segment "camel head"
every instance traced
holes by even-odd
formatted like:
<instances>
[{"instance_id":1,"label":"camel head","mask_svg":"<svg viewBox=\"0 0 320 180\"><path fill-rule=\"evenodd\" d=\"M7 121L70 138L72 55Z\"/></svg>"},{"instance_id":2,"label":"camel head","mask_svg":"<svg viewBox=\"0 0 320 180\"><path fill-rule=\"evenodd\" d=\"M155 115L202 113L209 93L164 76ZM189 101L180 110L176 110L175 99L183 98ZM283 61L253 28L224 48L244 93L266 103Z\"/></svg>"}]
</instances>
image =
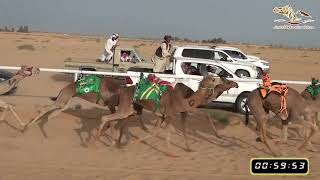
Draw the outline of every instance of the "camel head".
<instances>
[{"instance_id":1,"label":"camel head","mask_svg":"<svg viewBox=\"0 0 320 180\"><path fill-rule=\"evenodd\" d=\"M236 82L232 81L229 80L224 77L220 77L220 82L214 89L214 93L213 98L217 98L225 91L227 91L232 88L238 88L238 84ZM215 99L211 99L213 100Z\"/></svg>"},{"instance_id":2,"label":"camel head","mask_svg":"<svg viewBox=\"0 0 320 180\"><path fill-rule=\"evenodd\" d=\"M18 71L17 72L15 76L14 76L9 80L10 84L17 82L18 82L22 79L26 77L39 74L40 70L39 68L32 66L30 66L22 65L20 70Z\"/></svg>"},{"instance_id":3,"label":"camel head","mask_svg":"<svg viewBox=\"0 0 320 180\"><path fill-rule=\"evenodd\" d=\"M36 74L34 75L38 75L40 71L40 69L36 67L32 66L30 66L22 65L20 70L15 74L20 75L24 77L30 76Z\"/></svg>"},{"instance_id":4,"label":"camel head","mask_svg":"<svg viewBox=\"0 0 320 180\"><path fill-rule=\"evenodd\" d=\"M319 79L317 79L314 77L312 77L311 82L312 85L317 85L319 83Z\"/></svg>"},{"instance_id":5,"label":"camel head","mask_svg":"<svg viewBox=\"0 0 320 180\"><path fill-rule=\"evenodd\" d=\"M232 88L238 88L238 84L236 82L232 81L229 80L223 77L214 76L212 75L207 75L209 76L204 77L199 86L200 89L207 89L207 97L206 95L207 102L210 102L218 98L223 92L228 90Z\"/></svg>"}]
</instances>

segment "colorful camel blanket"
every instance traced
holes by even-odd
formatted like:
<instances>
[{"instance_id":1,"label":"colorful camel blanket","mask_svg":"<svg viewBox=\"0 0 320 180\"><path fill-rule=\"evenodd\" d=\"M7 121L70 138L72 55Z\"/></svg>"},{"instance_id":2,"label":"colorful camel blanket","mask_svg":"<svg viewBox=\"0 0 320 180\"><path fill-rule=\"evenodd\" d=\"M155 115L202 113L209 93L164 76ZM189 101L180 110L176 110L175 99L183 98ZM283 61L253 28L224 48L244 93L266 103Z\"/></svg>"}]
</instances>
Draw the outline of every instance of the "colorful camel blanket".
<instances>
[{"instance_id":1,"label":"colorful camel blanket","mask_svg":"<svg viewBox=\"0 0 320 180\"><path fill-rule=\"evenodd\" d=\"M100 94L100 90L101 78L99 76L95 75L84 75L76 81L76 94L79 95L83 95L87 93L96 93L98 95Z\"/></svg>"},{"instance_id":2,"label":"colorful camel blanket","mask_svg":"<svg viewBox=\"0 0 320 180\"><path fill-rule=\"evenodd\" d=\"M320 93L320 84L318 83L319 84L310 85L305 89L310 93L312 97L315 97L319 95Z\"/></svg>"},{"instance_id":3,"label":"colorful camel blanket","mask_svg":"<svg viewBox=\"0 0 320 180\"><path fill-rule=\"evenodd\" d=\"M157 78L153 75L151 73L148 77L144 77L143 74L141 74L140 79L136 86L134 97L134 101L141 100L154 100L156 104L156 108L157 110L160 106L160 100L163 93L169 89L172 89L171 83L161 80Z\"/></svg>"},{"instance_id":4,"label":"colorful camel blanket","mask_svg":"<svg viewBox=\"0 0 320 180\"><path fill-rule=\"evenodd\" d=\"M262 86L258 89L260 89L260 93L262 97L262 98L266 98L270 93L275 93L281 95L286 95L288 91L288 89L287 85L275 82L270 84L272 85L268 87Z\"/></svg>"}]
</instances>

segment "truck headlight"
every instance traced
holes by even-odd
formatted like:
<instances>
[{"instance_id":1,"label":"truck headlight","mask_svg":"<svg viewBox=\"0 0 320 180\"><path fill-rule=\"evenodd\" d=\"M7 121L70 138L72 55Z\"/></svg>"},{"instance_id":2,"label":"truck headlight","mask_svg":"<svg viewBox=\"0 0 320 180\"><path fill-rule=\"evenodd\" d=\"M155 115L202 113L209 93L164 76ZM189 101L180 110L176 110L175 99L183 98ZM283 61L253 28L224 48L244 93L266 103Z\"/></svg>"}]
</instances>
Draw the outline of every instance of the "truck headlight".
<instances>
[{"instance_id":1,"label":"truck headlight","mask_svg":"<svg viewBox=\"0 0 320 180\"><path fill-rule=\"evenodd\" d=\"M265 66L269 66L269 63L265 63L263 62L261 63Z\"/></svg>"}]
</instances>

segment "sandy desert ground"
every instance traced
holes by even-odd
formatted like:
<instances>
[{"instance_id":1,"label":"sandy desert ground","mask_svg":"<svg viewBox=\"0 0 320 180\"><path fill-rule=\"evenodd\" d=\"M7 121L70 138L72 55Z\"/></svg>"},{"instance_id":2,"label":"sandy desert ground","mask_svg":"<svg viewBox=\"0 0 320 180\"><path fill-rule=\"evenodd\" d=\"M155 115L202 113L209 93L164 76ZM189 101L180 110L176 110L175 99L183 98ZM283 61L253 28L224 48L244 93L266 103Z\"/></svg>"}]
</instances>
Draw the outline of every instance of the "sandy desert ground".
<instances>
[{"instance_id":1,"label":"sandy desert ground","mask_svg":"<svg viewBox=\"0 0 320 180\"><path fill-rule=\"evenodd\" d=\"M62 179L130 179L135 180L146 179L182 179L266 179L271 177L261 177L251 176L249 170L250 157L267 157L271 156L264 145L255 141L256 135L252 128L245 127L243 123L244 117L227 109L214 110L221 140L214 136L210 127L203 114L199 112L192 115L188 122L189 126L188 135L194 152L185 152L179 121L175 125L176 131L171 138L173 145L171 152L180 155L176 159L166 156L167 151L164 132L157 137L149 139L146 143L126 144L121 150L111 146L109 141L84 143L77 132L85 139L89 132L93 132L101 115L109 112L102 112L95 109L84 109L74 111L70 110L47 122L44 130L48 137L46 139L37 125L30 128L26 133L22 134L13 127L20 128L13 120L12 116L7 117L10 126L6 123L0 123L0 180L43 179L51 180ZM14 66L25 64L51 68L63 68L63 59L70 57L76 57L96 59L102 51L104 43L104 38L74 36L50 33L0 33L0 64ZM312 76L320 77L320 51L304 49L274 48L267 46L234 44L249 54L253 54L268 60L271 64L271 75L273 79L309 81ZM16 105L17 112L27 121L36 115L39 108L52 103L48 97L56 95L62 87L72 80L72 76L42 72L39 76L26 78L19 86L15 94L7 96L1 96L1 100ZM320 152L299 151L295 148L301 141L291 133L288 145L279 145L285 155L291 157L309 157L311 164L311 170L308 177L272 177L272 179L320 179ZM150 58L160 42L139 40L120 39L121 45L135 46L146 59ZM129 128L131 135L131 140L146 134L133 118ZM145 113L144 119L148 122L148 126L152 129L155 118L151 113ZM32 45L34 50L19 50L20 45ZM320 135L313 139L316 148L320 149ZM279 129L272 126L272 131L275 136L281 135ZM218 119L228 119L228 125ZM304 86L293 86L300 91ZM180 41L178 44L187 44Z\"/></svg>"}]
</instances>

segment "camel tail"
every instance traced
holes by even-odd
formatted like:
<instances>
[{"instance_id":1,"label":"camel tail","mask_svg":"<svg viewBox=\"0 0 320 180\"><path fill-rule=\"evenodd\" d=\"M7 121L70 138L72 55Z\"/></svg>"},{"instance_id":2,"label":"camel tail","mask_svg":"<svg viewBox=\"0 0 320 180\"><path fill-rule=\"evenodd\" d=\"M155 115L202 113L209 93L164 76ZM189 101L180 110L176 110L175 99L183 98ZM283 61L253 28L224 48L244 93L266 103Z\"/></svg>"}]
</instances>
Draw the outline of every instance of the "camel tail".
<instances>
[{"instance_id":1,"label":"camel tail","mask_svg":"<svg viewBox=\"0 0 320 180\"><path fill-rule=\"evenodd\" d=\"M249 122L249 113L248 106L249 105L245 104L245 112L246 110L245 115L246 120L245 121L245 125L247 126Z\"/></svg>"},{"instance_id":2,"label":"camel tail","mask_svg":"<svg viewBox=\"0 0 320 180\"><path fill-rule=\"evenodd\" d=\"M55 97L51 97L49 98L53 101L56 101L60 95L61 94L61 90L58 95Z\"/></svg>"}]
</instances>

